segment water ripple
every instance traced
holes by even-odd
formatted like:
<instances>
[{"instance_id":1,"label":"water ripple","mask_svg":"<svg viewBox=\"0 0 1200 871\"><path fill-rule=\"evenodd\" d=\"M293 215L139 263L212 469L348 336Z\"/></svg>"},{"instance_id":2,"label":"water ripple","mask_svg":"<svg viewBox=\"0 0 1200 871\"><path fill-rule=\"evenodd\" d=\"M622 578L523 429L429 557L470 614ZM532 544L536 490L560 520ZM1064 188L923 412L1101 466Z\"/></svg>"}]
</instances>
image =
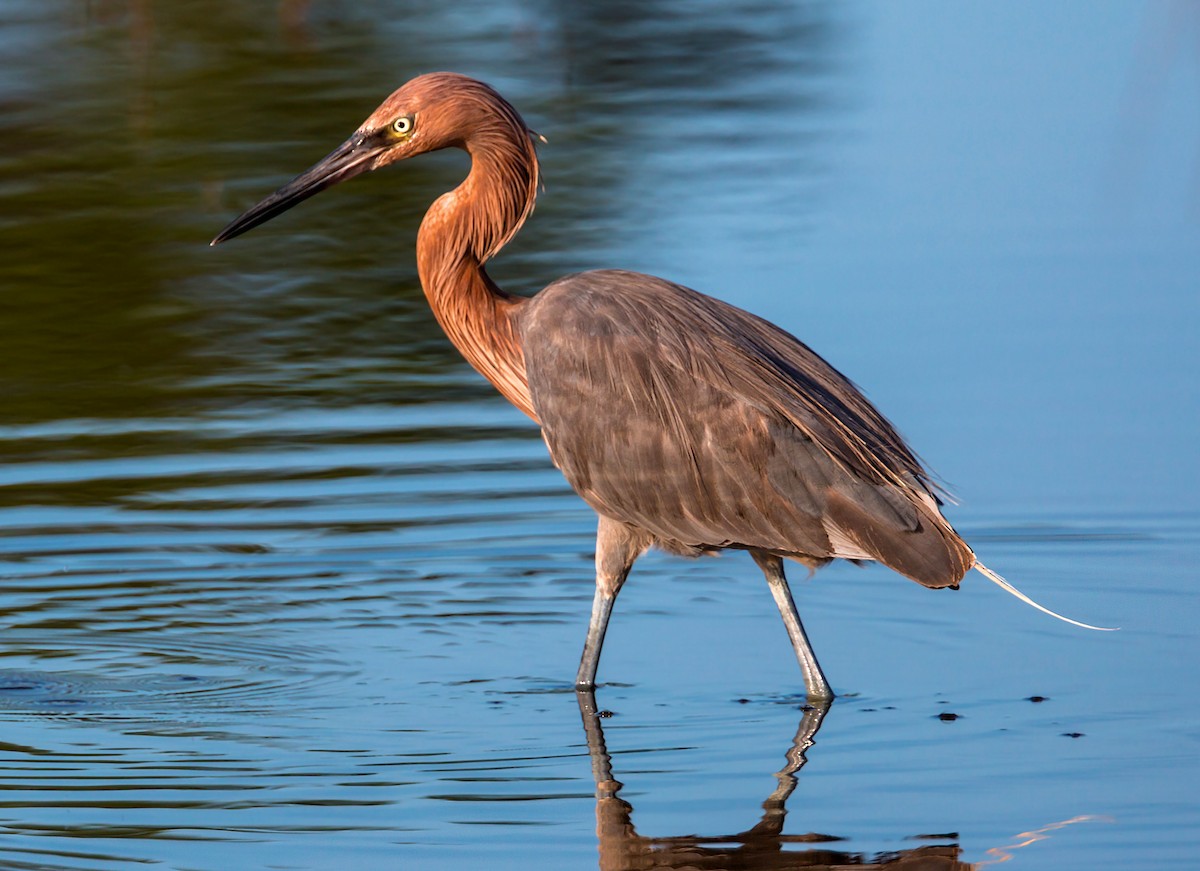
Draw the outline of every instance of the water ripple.
<instances>
[{"instance_id":1,"label":"water ripple","mask_svg":"<svg viewBox=\"0 0 1200 871\"><path fill-rule=\"evenodd\" d=\"M309 705L322 685L353 677L358 669L322 647L270 643L238 636L211 634L202 637L173 631L167 638L127 632L95 634L59 632L52 635L9 632L0 659L0 707L7 715L96 717L170 721L180 716L280 713L302 698ZM61 669L36 669L15 663L66 662L69 667Z\"/></svg>"}]
</instances>

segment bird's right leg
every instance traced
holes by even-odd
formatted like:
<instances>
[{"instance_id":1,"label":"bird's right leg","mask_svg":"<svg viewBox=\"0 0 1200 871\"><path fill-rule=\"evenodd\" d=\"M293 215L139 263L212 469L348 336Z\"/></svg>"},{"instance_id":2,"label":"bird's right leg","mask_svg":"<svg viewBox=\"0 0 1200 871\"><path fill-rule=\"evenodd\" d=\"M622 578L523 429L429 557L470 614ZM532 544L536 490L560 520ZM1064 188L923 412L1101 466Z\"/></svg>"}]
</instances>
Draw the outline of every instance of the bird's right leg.
<instances>
[{"instance_id":1,"label":"bird's right leg","mask_svg":"<svg viewBox=\"0 0 1200 871\"><path fill-rule=\"evenodd\" d=\"M751 555L765 575L771 591L781 614L801 668L806 688L807 698L811 701L827 701L833 699L834 695L820 667L804 629L785 576L782 558L765 552L752 550Z\"/></svg>"},{"instance_id":2,"label":"bird's right leg","mask_svg":"<svg viewBox=\"0 0 1200 871\"><path fill-rule=\"evenodd\" d=\"M597 534L596 559L596 589L587 636L576 680L576 688L594 688L601 649L615 600L635 560L646 550L650 543L649 537L617 521L600 515Z\"/></svg>"}]
</instances>

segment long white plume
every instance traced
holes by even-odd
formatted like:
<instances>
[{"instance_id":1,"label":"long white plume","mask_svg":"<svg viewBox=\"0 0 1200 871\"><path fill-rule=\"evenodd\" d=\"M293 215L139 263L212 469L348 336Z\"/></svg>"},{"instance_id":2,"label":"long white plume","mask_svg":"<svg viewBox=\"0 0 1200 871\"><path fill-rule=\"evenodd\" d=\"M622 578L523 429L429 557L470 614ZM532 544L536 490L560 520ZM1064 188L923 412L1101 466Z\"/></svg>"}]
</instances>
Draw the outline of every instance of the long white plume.
<instances>
[{"instance_id":1,"label":"long white plume","mask_svg":"<svg viewBox=\"0 0 1200 871\"><path fill-rule=\"evenodd\" d=\"M1034 601L1016 588L1006 580L976 560L972 567L990 580L1015 597L1038 610L1065 622L1082 628L1099 631L1116 631L1119 627L1098 627L1068 618L1045 607Z\"/></svg>"}]
</instances>

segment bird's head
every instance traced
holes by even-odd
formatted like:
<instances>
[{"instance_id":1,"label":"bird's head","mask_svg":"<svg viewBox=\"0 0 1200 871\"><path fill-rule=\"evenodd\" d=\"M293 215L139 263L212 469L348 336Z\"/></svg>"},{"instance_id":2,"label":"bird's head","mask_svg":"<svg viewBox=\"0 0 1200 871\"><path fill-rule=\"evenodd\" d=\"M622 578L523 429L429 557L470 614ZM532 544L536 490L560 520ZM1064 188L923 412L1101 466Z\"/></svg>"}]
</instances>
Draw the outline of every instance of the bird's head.
<instances>
[{"instance_id":1,"label":"bird's head","mask_svg":"<svg viewBox=\"0 0 1200 871\"><path fill-rule=\"evenodd\" d=\"M424 153L449 147L470 149L473 141L495 131L525 139L533 136L515 109L487 84L459 74L442 72L423 75L408 82L392 94L336 150L229 223L210 243L215 245L239 235L271 219L324 189L360 174Z\"/></svg>"}]
</instances>

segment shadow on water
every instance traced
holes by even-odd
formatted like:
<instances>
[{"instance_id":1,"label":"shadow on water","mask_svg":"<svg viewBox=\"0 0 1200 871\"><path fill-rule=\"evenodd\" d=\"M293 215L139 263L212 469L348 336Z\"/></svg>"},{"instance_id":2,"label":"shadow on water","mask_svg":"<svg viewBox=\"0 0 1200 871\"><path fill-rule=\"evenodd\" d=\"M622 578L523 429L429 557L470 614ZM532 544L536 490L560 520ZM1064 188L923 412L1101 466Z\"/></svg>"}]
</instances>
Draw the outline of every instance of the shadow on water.
<instances>
[{"instance_id":1,"label":"shadow on water","mask_svg":"<svg viewBox=\"0 0 1200 871\"><path fill-rule=\"evenodd\" d=\"M742 869L746 871L780 871L784 869L856 867L933 871L969 871L980 866L960 861L961 849L957 843L938 843L873 855L834 849L828 845L845 839L822 833L784 834L787 802L798 786L797 777L831 706L805 706L791 745L785 753L786 765L775 775L779 785L762 803L762 818L750 828L733 834L658 836L640 835L633 821L634 806L619 796L623 785L614 774L601 723L611 713L599 709L593 692L579 691L577 695L596 787L596 827L601 871L648 871L652 869ZM944 841L957 838L953 835L916 835L914 839Z\"/></svg>"}]
</instances>

